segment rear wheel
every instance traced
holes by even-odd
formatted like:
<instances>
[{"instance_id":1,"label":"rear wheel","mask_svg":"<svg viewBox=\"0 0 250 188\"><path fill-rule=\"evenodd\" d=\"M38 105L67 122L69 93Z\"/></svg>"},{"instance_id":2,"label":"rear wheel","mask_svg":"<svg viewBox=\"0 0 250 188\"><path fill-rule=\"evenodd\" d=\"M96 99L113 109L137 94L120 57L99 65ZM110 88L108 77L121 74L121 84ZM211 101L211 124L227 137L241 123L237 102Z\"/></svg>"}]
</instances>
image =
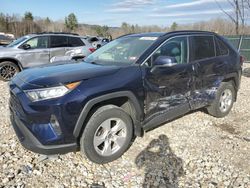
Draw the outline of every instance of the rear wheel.
<instances>
[{"instance_id":1,"label":"rear wheel","mask_svg":"<svg viewBox=\"0 0 250 188\"><path fill-rule=\"evenodd\" d=\"M212 104L211 106L207 107L208 113L213 116L221 118L222 117L226 116L230 111L232 109L236 94L236 92L232 82L223 82L217 91L216 98Z\"/></svg>"},{"instance_id":2,"label":"rear wheel","mask_svg":"<svg viewBox=\"0 0 250 188\"><path fill-rule=\"evenodd\" d=\"M3 61L5 62L1 62L0 65L0 80L7 81L11 80L19 71L20 73L19 67L14 63L10 61Z\"/></svg>"},{"instance_id":3,"label":"rear wheel","mask_svg":"<svg viewBox=\"0 0 250 188\"><path fill-rule=\"evenodd\" d=\"M123 109L113 105L108 105L100 108L93 114L87 124L80 141L80 145L81 149L88 158L92 161L101 164L105 163L110 162L118 158L129 148L133 135L133 127L131 118Z\"/></svg>"}]
</instances>

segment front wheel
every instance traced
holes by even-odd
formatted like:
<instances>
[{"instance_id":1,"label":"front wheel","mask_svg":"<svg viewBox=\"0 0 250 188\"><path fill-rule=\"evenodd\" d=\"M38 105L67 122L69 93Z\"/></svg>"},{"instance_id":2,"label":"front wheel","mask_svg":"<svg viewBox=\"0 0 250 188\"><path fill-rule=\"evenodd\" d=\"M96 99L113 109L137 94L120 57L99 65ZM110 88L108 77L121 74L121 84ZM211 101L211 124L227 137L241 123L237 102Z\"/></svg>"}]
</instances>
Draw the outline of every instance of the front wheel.
<instances>
[{"instance_id":1,"label":"front wheel","mask_svg":"<svg viewBox=\"0 0 250 188\"><path fill-rule=\"evenodd\" d=\"M221 86L219 87L217 91L216 98L212 104L208 107L207 108L209 114L215 117L220 117L218 118L224 117L229 113L233 106L234 101L236 97L236 92L232 82L222 82Z\"/></svg>"},{"instance_id":2,"label":"front wheel","mask_svg":"<svg viewBox=\"0 0 250 188\"><path fill-rule=\"evenodd\" d=\"M16 74L20 71L18 67L15 63L8 61L3 61L5 62L1 62L0 65L0 80L7 81L11 80Z\"/></svg>"},{"instance_id":3,"label":"front wheel","mask_svg":"<svg viewBox=\"0 0 250 188\"><path fill-rule=\"evenodd\" d=\"M96 163L102 164L110 162L120 157L130 146L133 135L133 126L131 117L126 113L123 109L113 105L108 105L100 108L93 114L88 122L81 138L80 143L81 151L92 161Z\"/></svg>"}]
</instances>

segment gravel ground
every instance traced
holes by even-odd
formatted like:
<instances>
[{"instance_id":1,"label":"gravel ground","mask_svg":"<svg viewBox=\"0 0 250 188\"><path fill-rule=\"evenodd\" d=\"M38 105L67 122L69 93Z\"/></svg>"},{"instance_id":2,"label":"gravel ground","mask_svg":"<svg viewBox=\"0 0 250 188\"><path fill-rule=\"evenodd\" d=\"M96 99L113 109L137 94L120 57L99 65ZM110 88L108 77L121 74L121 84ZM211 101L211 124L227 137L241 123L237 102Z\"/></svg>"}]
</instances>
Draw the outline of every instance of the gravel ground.
<instances>
[{"instance_id":1,"label":"gravel ground","mask_svg":"<svg viewBox=\"0 0 250 188\"><path fill-rule=\"evenodd\" d=\"M0 187L92 187L104 185L107 187L217 187L250 187L250 86L250 65L243 65L246 69L242 79L242 83L237 102L228 116L221 119L214 118L201 111L194 112L154 130L148 133L142 138L137 138L130 149L119 159L111 163L104 165L96 165L89 161L78 152L59 156L52 156L48 157L39 155L28 151L21 146L10 124L8 112L8 91L6 83L0 82L0 125L1 129L0 136Z\"/></svg>"}]
</instances>

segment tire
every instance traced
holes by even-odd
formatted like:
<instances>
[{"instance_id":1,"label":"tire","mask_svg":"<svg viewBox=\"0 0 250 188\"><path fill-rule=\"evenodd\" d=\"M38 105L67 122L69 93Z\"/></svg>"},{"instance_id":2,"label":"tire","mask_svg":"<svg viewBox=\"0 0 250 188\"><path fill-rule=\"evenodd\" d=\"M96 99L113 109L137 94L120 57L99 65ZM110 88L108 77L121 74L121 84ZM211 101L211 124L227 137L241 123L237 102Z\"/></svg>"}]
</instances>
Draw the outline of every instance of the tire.
<instances>
[{"instance_id":1,"label":"tire","mask_svg":"<svg viewBox=\"0 0 250 188\"><path fill-rule=\"evenodd\" d=\"M8 81L12 79L19 71L20 73L20 70L18 66L14 63L10 61L3 61L5 62L1 62L0 65L0 80L4 81Z\"/></svg>"},{"instance_id":2,"label":"tire","mask_svg":"<svg viewBox=\"0 0 250 188\"><path fill-rule=\"evenodd\" d=\"M218 89L216 95L216 97L212 104L208 107L207 108L208 113L213 116L216 117L220 118L224 117L229 114L229 113L233 106L236 96L236 92L232 82L222 82L221 86ZM224 99L227 95L228 99ZM228 96L231 95L230 97Z\"/></svg>"},{"instance_id":3,"label":"tire","mask_svg":"<svg viewBox=\"0 0 250 188\"><path fill-rule=\"evenodd\" d=\"M123 109L113 105L107 105L102 107L101 107L95 111L95 112L90 118L83 132L82 136L80 140L80 148L83 153L87 156L87 158L93 162L100 164L108 163L117 159L130 147L133 136L133 125L131 117L126 113ZM117 144L119 140L120 144ZM111 127L111 129L108 128Z\"/></svg>"}]
</instances>

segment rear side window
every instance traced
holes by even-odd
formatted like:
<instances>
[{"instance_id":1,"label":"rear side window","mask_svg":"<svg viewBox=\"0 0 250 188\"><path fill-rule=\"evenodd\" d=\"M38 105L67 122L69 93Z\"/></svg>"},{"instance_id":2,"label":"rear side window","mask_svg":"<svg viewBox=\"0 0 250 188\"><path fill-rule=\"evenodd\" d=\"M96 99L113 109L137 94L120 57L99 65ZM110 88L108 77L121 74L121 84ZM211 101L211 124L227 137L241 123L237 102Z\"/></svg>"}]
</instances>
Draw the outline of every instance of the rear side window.
<instances>
[{"instance_id":1,"label":"rear side window","mask_svg":"<svg viewBox=\"0 0 250 188\"><path fill-rule=\"evenodd\" d=\"M224 43L225 42L223 42L217 38L215 38L216 46L216 55L218 56L227 55L229 53L229 49L227 47Z\"/></svg>"},{"instance_id":2,"label":"rear side window","mask_svg":"<svg viewBox=\"0 0 250 188\"><path fill-rule=\"evenodd\" d=\"M67 47L68 45L68 41L66 36L51 36L51 48L63 47Z\"/></svg>"},{"instance_id":3,"label":"rear side window","mask_svg":"<svg viewBox=\"0 0 250 188\"><path fill-rule=\"evenodd\" d=\"M69 45L68 43L69 47L75 47L84 46L85 45L81 39L76 37L69 37Z\"/></svg>"},{"instance_id":4,"label":"rear side window","mask_svg":"<svg viewBox=\"0 0 250 188\"><path fill-rule=\"evenodd\" d=\"M191 38L192 50L192 59L193 61L198 60L214 57L215 57L215 53L214 40L213 36L193 36L189 38Z\"/></svg>"}]
</instances>

